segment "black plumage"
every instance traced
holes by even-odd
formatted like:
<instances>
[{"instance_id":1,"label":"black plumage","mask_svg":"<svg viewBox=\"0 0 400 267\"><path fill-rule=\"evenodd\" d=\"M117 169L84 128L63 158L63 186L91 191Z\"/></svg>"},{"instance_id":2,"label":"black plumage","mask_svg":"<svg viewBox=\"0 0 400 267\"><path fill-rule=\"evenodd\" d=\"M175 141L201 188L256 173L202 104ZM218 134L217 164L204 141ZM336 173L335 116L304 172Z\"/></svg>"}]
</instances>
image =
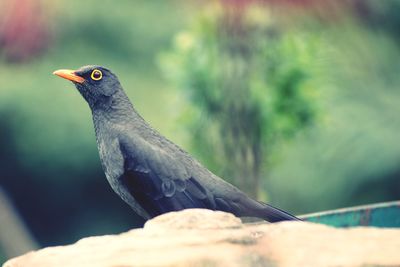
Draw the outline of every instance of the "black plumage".
<instances>
[{"instance_id":1,"label":"black plumage","mask_svg":"<svg viewBox=\"0 0 400 267\"><path fill-rule=\"evenodd\" d=\"M107 178L114 191L140 215L146 219L168 212L191 208L203 208L228 212L240 217L257 217L273 222L285 220L298 220L297 218L283 211L250 198L238 189L212 173L193 158L186 152L154 130L136 111L123 90L117 77L109 70L100 66L85 66L75 71L69 70L58 70L55 74L74 82L78 90L88 103L91 108L96 136L101 162Z\"/></svg>"}]
</instances>

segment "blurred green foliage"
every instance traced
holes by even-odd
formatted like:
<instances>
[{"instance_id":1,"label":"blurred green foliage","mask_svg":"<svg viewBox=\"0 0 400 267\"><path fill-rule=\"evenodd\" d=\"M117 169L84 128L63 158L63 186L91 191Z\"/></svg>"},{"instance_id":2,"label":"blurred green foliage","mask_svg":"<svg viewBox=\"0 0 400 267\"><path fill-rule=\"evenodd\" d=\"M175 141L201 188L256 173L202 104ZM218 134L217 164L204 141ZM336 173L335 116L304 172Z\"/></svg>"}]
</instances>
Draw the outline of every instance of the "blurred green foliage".
<instances>
[{"instance_id":1,"label":"blurred green foliage","mask_svg":"<svg viewBox=\"0 0 400 267\"><path fill-rule=\"evenodd\" d=\"M109 67L117 74L136 108L159 131L194 154L218 174L225 174L230 158L218 157L227 153L215 146L203 145L220 143L220 126L213 117L227 119L239 112L223 115L220 109L244 99L245 116L257 115L259 137L249 136L249 141L262 140L264 155L269 155L267 166L261 173L260 191L267 192L271 203L296 214L400 198L400 147L398 135L400 131L400 47L396 1L347 1L338 8L329 6L337 4L330 1L317 12L305 5L292 6L285 1L264 7L272 11L267 17L258 9L251 9L249 37L254 43L240 45L254 49L250 57L231 58L232 53L225 52L233 36L216 34L212 18L216 18L218 10L208 9L192 1L127 1L62 1L44 1L50 25L49 49L43 54L26 63L9 63L0 50L0 184L5 188L41 246L70 243L84 236L121 232L142 223L133 213L111 190L100 167L89 109L72 84L50 75L57 68L75 68L87 64L99 64ZM174 35L176 42L171 53L162 53L163 70L177 83L167 83L157 69L157 54L169 50ZM252 67L241 72L230 72L244 62ZM235 86L249 90L226 93ZM199 18L199 10L207 13ZM298 133L302 125L309 125ZM205 109L206 102L213 105Z\"/></svg>"},{"instance_id":2,"label":"blurred green foliage","mask_svg":"<svg viewBox=\"0 0 400 267\"><path fill-rule=\"evenodd\" d=\"M5 256L5 255L2 254L1 249L0 251L0 263L4 263L7 259Z\"/></svg>"},{"instance_id":3,"label":"blurred green foliage","mask_svg":"<svg viewBox=\"0 0 400 267\"><path fill-rule=\"evenodd\" d=\"M274 145L294 136L297 132L312 124L316 115L315 108L317 100L317 85L313 83L315 65L321 45L317 37L309 34L291 31L280 26L268 7L258 4L250 3L246 6L237 7L235 2L227 4L215 3L209 6L198 20L192 30L178 34L175 41L174 51L162 57L163 67L167 76L171 77L176 85L184 90L191 104L189 112L185 112L185 120L191 130L193 148L205 163L221 175L257 199L263 192L260 179L265 175L266 163L271 156Z\"/></svg>"},{"instance_id":4,"label":"blurred green foliage","mask_svg":"<svg viewBox=\"0 0 400 267\"><path fill-rule=\"evenodd\" d=\"M400 128L399 105L400 100L399 49L397 37L391 32L377 31L365 24L364 19L357 16L351 17L343 15L336 21L322 24L316 34L320 34L325 40L326 51L320 59L325 65L321 82L325 113L323 123L308 132L299 136L294 143L281 145L280 163L273 171L272 178L266 182L272 199L276 199L279 204L284 206L288 205L295 209L296 204L305 207L305 211L324 210L328 204L333 208L391 200L400 198L400 145L397 140ZM292 197L284 199L278 196L283 188ZM368 8L376 8L377 1L367 1ZM390 17L379 26L391 24ZM393 1L386 1L378 5L392 5ZM283 180L290 179L290 186Z\"/></svg>"}]
</instances>

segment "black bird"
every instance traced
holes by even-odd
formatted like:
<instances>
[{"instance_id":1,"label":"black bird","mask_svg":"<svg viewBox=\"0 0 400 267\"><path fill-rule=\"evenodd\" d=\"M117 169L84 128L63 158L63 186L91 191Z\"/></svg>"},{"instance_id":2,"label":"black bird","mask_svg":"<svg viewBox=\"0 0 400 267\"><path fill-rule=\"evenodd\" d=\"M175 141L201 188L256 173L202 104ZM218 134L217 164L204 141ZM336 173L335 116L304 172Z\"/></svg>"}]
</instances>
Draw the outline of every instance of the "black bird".
<instances>
[{"instance_id":1,"label":"black bird","mask_svg":"<svg viewBox=\"0 0 400 267\"><path fill-rule=\"evenodd\" d=\"M228 212L240 217L257 217L272 222L287 220L299 220L299 219L279 209L252 199L235 187L212 173L186 152L153 129L136 111L125 93L116 75L104 67L91 65L82 67L77 70L56 70L54 74L73 82L80 93L89 104L92 114L99 153L103 169L113 190L141 216L146 220L164 213L190 208L203 208Z\"/></svg>"}]
</instances>

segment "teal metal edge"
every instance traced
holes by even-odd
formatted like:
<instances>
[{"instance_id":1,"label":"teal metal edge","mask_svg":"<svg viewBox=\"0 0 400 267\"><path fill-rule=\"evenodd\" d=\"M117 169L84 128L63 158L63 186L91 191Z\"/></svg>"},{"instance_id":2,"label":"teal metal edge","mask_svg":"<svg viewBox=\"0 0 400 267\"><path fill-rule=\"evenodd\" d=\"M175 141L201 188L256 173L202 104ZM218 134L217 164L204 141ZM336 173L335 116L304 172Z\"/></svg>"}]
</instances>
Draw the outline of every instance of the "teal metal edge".
<instances>
[{"instance_id":1,"label":"teal metal edge","mask_svg":"<svg viewBox=\"0 0 400 267\"><path fill-rule=\"evenodd\" d=\"M392 201L394 202L389 202L373 204L340 209L315 213L298 216L302 219L306 221L324 224L337 227L369 226L378 227L400 228L400 201Z\"/></svg>"}]
</instances>

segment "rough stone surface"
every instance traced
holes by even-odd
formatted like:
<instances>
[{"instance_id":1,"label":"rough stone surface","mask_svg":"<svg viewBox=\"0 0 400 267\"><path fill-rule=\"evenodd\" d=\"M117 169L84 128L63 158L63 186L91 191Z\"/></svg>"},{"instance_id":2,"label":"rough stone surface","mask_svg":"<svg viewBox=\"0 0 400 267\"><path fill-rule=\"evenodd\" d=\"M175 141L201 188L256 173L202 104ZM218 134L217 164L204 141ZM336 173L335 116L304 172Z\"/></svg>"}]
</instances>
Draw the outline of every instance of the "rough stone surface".
<instances>
[{"instance_id":1,"label":"rough stone surface","mask_svg":"<svg viewBox=\"0 0 400 267\"><path fill-rule=\"evenodd\" d=\"M337 267L342 266L400 266L400 230L392 229L382 229L362 227L347 229L338 229L316 224L301 222L286 222L274 224L263 223L245 225L232 215L226 213L197 209L171 213L160 216L146 223L144 229L137 229L114 236L102 236L85 238L72 245L46 248L17 257L5 263L3 267L36 266L40 267L55 266L81 266L94 267L117 266L121 267L136 266L269 266L275 267L284 266L333 266Z\"/></svg>"}]
</instances>

